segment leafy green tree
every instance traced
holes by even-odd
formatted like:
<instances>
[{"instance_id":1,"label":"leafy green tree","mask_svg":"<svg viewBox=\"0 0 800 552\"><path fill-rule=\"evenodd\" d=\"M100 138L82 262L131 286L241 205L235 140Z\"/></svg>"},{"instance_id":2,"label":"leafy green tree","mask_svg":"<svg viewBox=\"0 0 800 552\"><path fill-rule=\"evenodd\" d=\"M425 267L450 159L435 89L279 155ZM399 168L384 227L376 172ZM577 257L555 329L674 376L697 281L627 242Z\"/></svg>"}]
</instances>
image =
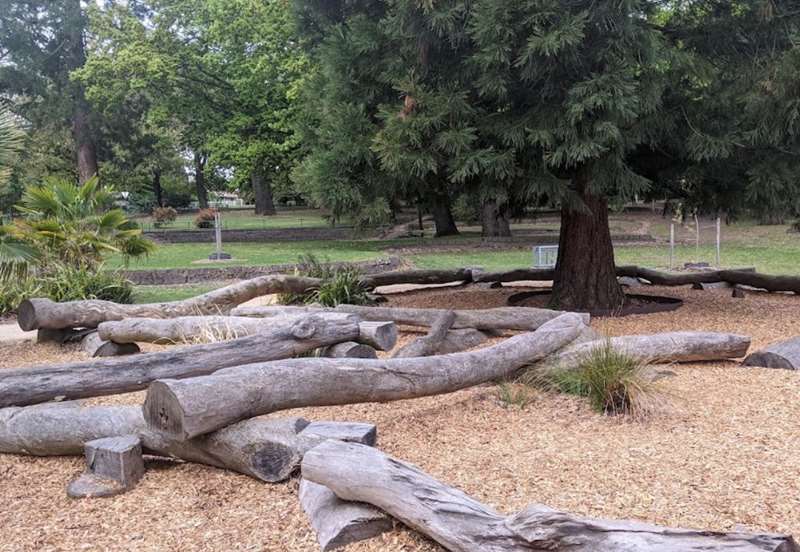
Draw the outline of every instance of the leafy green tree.
<instances>
[{"instance_id":1,"label":"leafy green tree","mask_svg":"<svg viewBox=\"0 0 800 552\"><path fill-rule=\"evenodd\" d=\"M62 135L67 130L69 143L66 148L71 154L74 172L82 183L97 174L98 168L94 116L85 98L83 86L70 80L70 72L84 65L86 18L80 0L10 0L3 3L3 8L0 12L0 50L5 61L0 66L0 95L13 99L15 112L26 120L34 130L49 129L49 136Z\"/></svg>"}]
</instances>

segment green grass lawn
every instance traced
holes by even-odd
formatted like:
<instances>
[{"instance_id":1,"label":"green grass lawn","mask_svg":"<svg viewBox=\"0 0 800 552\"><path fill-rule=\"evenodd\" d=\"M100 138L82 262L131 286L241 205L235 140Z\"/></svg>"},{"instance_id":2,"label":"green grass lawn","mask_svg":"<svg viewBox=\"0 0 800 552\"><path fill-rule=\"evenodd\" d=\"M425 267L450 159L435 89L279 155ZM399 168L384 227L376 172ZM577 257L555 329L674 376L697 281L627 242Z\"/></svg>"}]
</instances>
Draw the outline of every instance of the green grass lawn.
<instances>
[{"instance_id":1,"label":"green grass lawn","mask_svg":"<svg viewBox=\"0 0 800 552\"><path fill-rule=\"evenodd\" d=\"M289 228L316 228L325 227L330 224L324 219L321 211L312 209L305 209L301 210L294 210L278 211L276 215L268 216L255 215L252 211L222 211L222 221L224 229L266 229ZM176 220L168 225L157 229L153 225L152 217L143 217L136 220L144 230L198 230L194 224L195 214L180 214Z\"/></svg>"}]
</instances>

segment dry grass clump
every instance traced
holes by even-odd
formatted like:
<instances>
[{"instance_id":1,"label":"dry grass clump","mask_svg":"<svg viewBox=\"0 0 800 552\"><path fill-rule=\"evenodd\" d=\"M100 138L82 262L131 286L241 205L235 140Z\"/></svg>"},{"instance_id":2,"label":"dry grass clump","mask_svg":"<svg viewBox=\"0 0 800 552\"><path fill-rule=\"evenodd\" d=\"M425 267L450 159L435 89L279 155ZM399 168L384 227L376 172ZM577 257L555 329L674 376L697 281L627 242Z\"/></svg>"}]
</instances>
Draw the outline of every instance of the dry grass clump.
<instances>
[{"instance_id":1,"label":"dry grass clump","mask_svg":"<svg viewBox=\"0 0 800 552\"><path fill-rule=\"evenodd\" d=\"M669 399L652 376L652 371L649 364L633 357L613 347L610 341L606 340L602 346L595 347L574 367L560 367L550 370L530 370L521 376L521 380L528 385L541 389L580 396L588 398L592 408L599 412L610 415L624 415L636 419L645 419L663 409Z\"/></svg>"}]
</instances>

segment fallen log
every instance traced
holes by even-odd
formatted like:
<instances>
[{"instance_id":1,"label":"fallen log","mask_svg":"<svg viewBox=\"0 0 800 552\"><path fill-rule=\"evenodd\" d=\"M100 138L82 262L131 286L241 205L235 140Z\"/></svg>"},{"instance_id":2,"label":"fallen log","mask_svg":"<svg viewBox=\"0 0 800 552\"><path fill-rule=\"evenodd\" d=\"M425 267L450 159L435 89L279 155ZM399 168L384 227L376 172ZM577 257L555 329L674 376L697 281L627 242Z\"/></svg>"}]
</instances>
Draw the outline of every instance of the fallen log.
<instances>
[{"instance_id":1,"label":"fallen log","mask_svg":"<svg viewBox=\"0 0 800 552\"><path fill-rule=\"evenodd\" d=\"M463 328L465 329L449 330L438 350L438 354L447 354L464 351L478 346L486 342L489 338L496 336L489 333L469 328Z\"/></svg>"},{"instance_id":2,"label":"fallen log","mask_svg":"<svg viewBox=\"0 0 800 552\"><path fill-rule=\"evenodd\" d=\"M201 341L217 341L242 337L274 328L276 324L281 325L290 324L311 314L322 320L339 321L343 319L348 321L347 314L320 311L312 313L282 316L268 319L260 319L249 317L227 316L218 315L177 317L168 319L148 318L128 318L123 320L104 322L97 327L97 334L104 340L120 343L140 343L144 342L161 344L194 343Z\"/></svg>"},{"instance_id":3,"label":"fallen log","mask_svg":"<svg viewBox=\"0 0 800 552\"><path fill-rule=\"evenodd\" d=\"M751 341L750 337L733 334L706 332L668 332L656 334L624 336L574 343L534 366L535 369L568 369L577 366L592 350L609 345L615 349L642 362L655 364L660 363L712 361L736 359L746 355Z\"/></svg>"},{"instance_id":4,"label":"fallen log","mask_svg":"<svg viewBox=\"0 0 800 552\"><path fill-rule=\"evenodd\" d=\"M93 331L92 329L81 329L65 328L63 329L39 329L37 332L37 343L55 343L62 344L82 341L85 336Z\"/></svg>"},{"instance_id":5,"label":"fallen log","mask_svg":"<svg viewBox=\"0 0 800 552\"><path fill-rule=\"evenodd\" d=\"M299 486L299 500L315 532L322 551L326 552L374 537L391 530L394 526L391 518L376 508L364 504L340 500L334 493L324 486L302 479Z\"/></svg>"},{"instance_id":6,"label":"fallen log","mask_svg":"<svg viewBox=\"0 0 800 552\"><path fill-rule=\"evenodd\" d=\"M744 366L762 367L795 370L800 369L800 337L796 337L791 339L773 344L763 349L748 355L743 362Z\"/></svg>"},{"instance_id":7,"label":"fallen log","mask_svg":"<svg viewBox=\"0 0 800 552\"><path fill-rule=\"evenodd\" d=\"M360 338L358 317L329 320L312 316L297 320L285 320L274 324L269 331L229 341L171 348L167 350L126 357L26 368L0 370L0 407L16 405L21 406L48 401L60 397L71 399L100 396L134 391L146 388L152 380L167 378L182 378L210 374L222 368L295 356L303 352Z\"/></svg>"},{"instance_id":8,"label":"fallen log","mask_svg":"<svg viewBox=\"0 0 800 552\"><path fill-rule=\"evenodd\" d=\"M575 339L584 327L584 317L568 312L542 325L537 331L512 337L494 346L475 351L431 357L377 360L357 359L301 358L232 368L213 375L185 380L164 379L151 383L144 405L145 417L150 427L180 439L188 439L220 428L245 418L296 407L325 406L405 399L447 393L507 376L527 364L540 360Z\"/></svg>"},{"instance_id":9,"label":"fallen log","mask_svg":"<svg viewBox=\"0 0 800 552\"><path fill-rule=\"evenodd\" d=\"M515 515L507 517L476 501L461 491L436 480L416 467L373 448L351 443L328 441L307 452L302 463L302 478L329 488L342 500L371 504L454 552L522 552L534 550L568 550L572 552L733 552L799 552L793 537L787 535L732 533L665 528L632 521L612 521L579 517L538 505L532 505Z\"/></svg>"},{"instance_id":10,"label":"fallen log","mask_svg":"<svg viewBox=\"0 0 800 552\"><path fill-rule=\"evenodd\" d=\"M456 317L451 328L471 328L481 330L504 330L533 331L546 322L556 318L565 313L553 310L525 307L502 307L493 309L471 310L454 310ZM431 309L384 307L369 307L349 305L338 305L336 311L357 314L364 320L372 320L393 321L398 324L429 327L440 318L448 309ZM580 314L584 323L589 324L589 314Z\"/></svg>"},{"instance_id":11,"label":"fallen log","mask_svg":"<svg viewBox=\"0 0 800 552\"><path fill-rule=\"evenodd\" d=\"M125 492L133 488L144 475L144 466L141 442L137 435L125 435L116 437L111 437L90 441L85 444L85 450L86 470L69 484L67 488L67 495L72 498L87 498L111 496Z\"/></svg>"},{"instance_id":12,"label":"fallen log","mask_svg":"<svg viewBox=\"0 0 800 552\"><path fill-rule=\"evenodd\" d=\"M158 432L147 430L140 406L84 406L73 402L0 409L0 453L44 456L83 455L85 442L124 435L135 435L141 440L145 454L169 457L235 471L268 482L283 481L296 471L306 451L329 439L343 439L355 442L374 442L375 427L369 424L357 424L338 422L320 423L303 435L310 422L301 418L251 418L189 441L178 441Z\"/></svg>"},{"instance_id":13,"label":"fallen log","mask_svg":"<svg viewBox=\"0 0 800 552\"><path fill-rule=\"evenodd\" d=\"M376 350L371 346L355 342L344 342L326 348L324 351L322 356L333 358L363 358L374 359L378 358Z\"/></svg>"},{"instance_id":14,"label":"fallen log","mask_svg":"<svg viewBox=\"0 0 800 552\"><path fill-rule=\"evenodd\" d=\"M385 351L389 351L395 346L398 336L398 331L394 322L384 321L368 321L359 323L359 334L357 340L378 350Z\"/></svg>"},{"instance_id":15,"label":"fallen log","mask_svg":"<svg viewBox=\"0 0 800 552\"><path fill-rule=\"evenodd\" d=\"M472 270L465 268L449 270L403 270L387 272L365 276L360 279L361 285L368 289L373 289L379 287L400 284L421 284L425 285L436 284L444 284L454 282L472 282Z\"/></svg>"},{"instance_id":16,"label":"fallen log","mask_svg":"<svg viewBox=\"0 0 800 552\"><path fill-rule=\"evenodd\" d=\"M93 358L100 357L109 357L129 355L139 353L140 349L136 343L119 343L103 340L96 331L92 331L85 336L81 342L81 347L83 351Z\"/></svg>"},{"instance_id":17,"label":"fallen log","mask_svg":"<svg viewBox=\"0 0 800 552\"><path fill-rule=\"evenodd\" d=\"M794 276L774 275L770 275L740 270L724 270L719 272L723 280L732 284L751 287L760 289L764 289L770 292L792 292L796 294L800 294L800 277Z\"/></svg>"},{"instance_id":18,"label":"fallen log","mask_svg":"<svg viewBox=\"0 0 800 552\"><path fill-rule=\"evenodd\" d=\"M100 300L84 300L59 303L43 298L36 298L23 301L18 308L18 323L23 330L28 331L43 328L55 329L68 328L95 328L102 322L133 317L156 318L169 318L205 314L223 314L240 304L260 296L278 293L302 293L319 286L319 279L277 275L267 275L240 282L185 300L161 303L145 304L121 304Z\"/></svg>"},{"instance_id":19,"label":"fallen log","mask_svg":"<svg viewBox=\"0 0 800 552\"><path fill-rule=\"evenodd\" d=\"M455 320L455 311L448 310L441 314L438 320L433 323L427 335L416 339L406 345L397 351L392 358L405 358L431 356L437 353L447 336L448 332Z\"/></svg>"},{"instance_id":20,"label":"fallen log","mask_svg":"<svg viewBox=\"0 0 800 552\"><path fill-rule=\"evenodd\" d=\"M514 270L501 272L483 272L479 274L473 274L473 281L477 283L483 283L527 281L553 281L555 272L554 269L518 269Z\"/></svg>"}]
</instances>

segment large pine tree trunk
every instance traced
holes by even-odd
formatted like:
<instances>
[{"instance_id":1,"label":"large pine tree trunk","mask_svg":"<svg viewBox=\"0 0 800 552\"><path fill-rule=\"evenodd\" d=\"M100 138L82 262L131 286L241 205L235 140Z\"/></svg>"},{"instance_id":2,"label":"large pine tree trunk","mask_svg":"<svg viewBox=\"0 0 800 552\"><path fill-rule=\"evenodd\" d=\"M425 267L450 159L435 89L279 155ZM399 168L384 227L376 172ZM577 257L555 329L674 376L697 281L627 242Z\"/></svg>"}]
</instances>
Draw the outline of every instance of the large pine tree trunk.
<instances>
[{"instance_id":1,"label":"large pine tree trunk","mask_svg":"<svg viewBox=\"0 0 800 552\"><path fill-rule=\"evenodd\" d=\"M436 194L432 199L431 208L435 226L435 236L439 237L455 235L459 235L451 209L449 197L445 194Z\"/></svg>"},{"instance_id":2,"label":"large pine tree trunk","mask_svg":"<svg viewBox=\"0 0 800 552\"><path fill-rule=\"evenodd\" d=\"M195 180L196 193L199 207L202 209L208 208L208 197L205 182L205 174L204 174L206 159L202 153L195 151L194 154Z\"/></svg>"},{"instance_id":3,"label":"large pine tree trunk","mask_svg":"<svg viewBox=\"0 0 800 552\"><path fill-rule=\"evenodd\" d=\"M508 217L508 212L507 205L498 203L496 199L484 201L481 211L482 237L511 237L511 232Z\"/></svg>"},{"instance_id":4,"label":"large pine tree trunk","mask_svg":"<svg viewBox=\"0 0 800 552\"><path fill-rule=\"evenodd\" d=\"M270 182L266 179L261 168L256 168L251 174L251 183L255 198L255 215L274 215L276 212L273 201L272 191Z\"/></svg>"},{"instance_id":5,"label":"large pine tree trunk","mask_svg":"<svg viewBox=\"0 0 800 552\"><path fill-rule=\"evenodd\" d=\"M558 257L555 273L551 305L563 310L576 311L614 311L623 305L625 297L616 277L614 255L608 220L608 207L606 198L592 193L590 189L591 170L587 165L578 170L573 179L573 187L583 205L563 205L561 212L561 225Z\"/></svg>"}]
</instances>

